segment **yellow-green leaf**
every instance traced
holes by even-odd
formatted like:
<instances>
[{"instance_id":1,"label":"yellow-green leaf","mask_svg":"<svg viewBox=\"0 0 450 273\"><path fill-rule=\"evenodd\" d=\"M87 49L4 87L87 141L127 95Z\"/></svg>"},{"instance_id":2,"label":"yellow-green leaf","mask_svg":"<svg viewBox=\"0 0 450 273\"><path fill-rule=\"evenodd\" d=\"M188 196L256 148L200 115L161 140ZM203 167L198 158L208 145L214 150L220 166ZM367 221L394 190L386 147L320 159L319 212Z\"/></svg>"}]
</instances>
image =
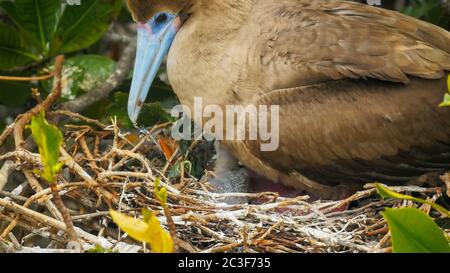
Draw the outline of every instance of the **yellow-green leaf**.
<instances>
[{"instance_id":1,"label":"yellow-green leaf","mask_svg":"<svg viewBox=\"0 0 450 273\"><path fill-rule=\"evenodd\" d=\"M445 94L443 102L440 105L440 107L450 107L450 94Z\"/></svg>"},{"instance_id":2,"label":"yellow-green leaf","mask_svg":"<svg viewBox=\"0 0 450 273\"><path fill-rule=\"evenodd\" d=\"M447 78L447 86L449 94L450 94L450 74Z\"/></svg>"},{"instance_id":3,"label":"yellow-green leaf","mask_svg":"<svg viewBox=\"0 0 450 273\"><path fill-rule=\"evenodd\" d=\"M173 252L173 241L170 235L167 231L163 229L157 217L152 213L144 213L144 217L145 221L128 216L113 210L110 210L110 214L114 222L118 225L120 229L127 233L130 237L138 241L143 242L150 244L153 252L158 253L169 253Z\"/></svg>"},{"instance_id":4,"label":"yellow-green leaf","mask_svg":"<svg viewBox=\"0 0 450 273\"><path fill-rule=\"evenodd\" d=\"M383 214L388 223L391 233L393 249L393 253L450 253L450 248L449 243L443 232L430 216L419 210L414 208L405 208L401 209L387 209Z\"/></svg>"},{"instance_id":5,"label":"yellow-green leaf","mask_svg":"<svg viewBox=\"0 0 450 273\"><path fill-rule=\"evenodd\" d=\"M376 187L379 195L383 198L391 198L403 200L407 200L415 202L429 205L444 215L445 215L450 218L450 212L443 207L437 204L423 199L417 198L407 195L401 194L391 190L384 186L378 183L377 182Z\"/></svg>"},{"instance_id":6,"label":"yellow-green leaf","mask_svg":"<svg viewBox=\"0 0 450 273\"><path fill-rule=\"evenodd\" d=\"M40 112L37 116L33 117L31 123L27 128L31 129L34 140L37 146L38 146L39 152L43 166L43 170L39 173L44 179L51 183L55 183L57 174L60 170L63 164L59 162L59 154L60 148L63 142L63 137L61 131L55 126L50 124L46 121L44 112Z\"/></svg>"},{"instance_id":7,"label":"yellow-green leaf","mask_svg":"<svg viewBox=\"0 0 450 273\"><path fill-rule=\"evenodd\" d=\"M141 213L143 217L143 221L147 223L150 221L151 217L153 217L153 212L150 210L143 208L145 209L142 209Z\"/></svg>"},{"instance_id":8,"label":"yellow-green leaf","mask_svg":"<svg viewBox=\"0 0 450 273\"><path fill-rule=\"evenodd\" d=\"M167 189L163 187L164 188L160 188L160 184L161 182L160 178L156 178L155 181L155 194L158 199L163 207L166 207L167 205L167 200L168 196Z\"/></svg>"},{"instance_id":9,"label":"yellow-green leaf","mask_svg":"<svg viewBox=\"0 0 450 273\"><path fill-rule=\"evenodd\" d=\"M449 93L445 94L443 102L438 106L443 107L450 107L450 74L447 79L447 82L448 92Z\"/></svg>"}]
</instances>

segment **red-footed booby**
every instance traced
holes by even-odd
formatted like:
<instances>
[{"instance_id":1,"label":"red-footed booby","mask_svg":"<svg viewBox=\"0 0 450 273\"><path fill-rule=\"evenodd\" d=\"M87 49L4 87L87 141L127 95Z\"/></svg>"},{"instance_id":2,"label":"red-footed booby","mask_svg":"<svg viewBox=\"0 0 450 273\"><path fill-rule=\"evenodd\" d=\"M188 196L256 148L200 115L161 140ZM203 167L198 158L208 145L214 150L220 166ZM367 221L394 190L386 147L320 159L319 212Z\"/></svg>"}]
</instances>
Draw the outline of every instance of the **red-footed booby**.
<instances>
[{"instance_id":1,"label":"red-footed booby","mask_svg":"<svg viewBox=\"0 0 450 273\"><path fill-rule=\"evenodd\" d=\"M169 81L182 104L193 108L195 98L201 97L204 105L216 105L224 109L229 105L279 105L279 148L273 151L262 151L260 140L228 140L220 142L223 150L254 172L274 182L283 184L323 198L337 198L361 187L364 183L377 181L389 184L407 183L426 173L444 171L450 167L450 109L438 107L447 88L446 77L450 67L450 33L439 27L396 12L349 1L304 0L126 0L134 18L138 23L138 50L128 109L130 117L135 122L159 67L166 56ZM219 187L222 191L245 190L246 185L236 179L232 179ZM235 168L235 164L219 163L221 177L234 176L228 170Z\"/></svg>"}]
</instances>

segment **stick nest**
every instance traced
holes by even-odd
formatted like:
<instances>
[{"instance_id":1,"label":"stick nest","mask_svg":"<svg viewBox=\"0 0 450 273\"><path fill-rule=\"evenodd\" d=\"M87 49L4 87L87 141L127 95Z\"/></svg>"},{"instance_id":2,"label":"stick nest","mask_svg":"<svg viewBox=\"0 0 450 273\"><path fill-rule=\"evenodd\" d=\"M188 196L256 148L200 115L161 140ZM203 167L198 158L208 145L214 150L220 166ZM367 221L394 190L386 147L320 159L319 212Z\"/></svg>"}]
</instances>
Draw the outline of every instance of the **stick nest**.
<instances>
[{"instance_id":1,"label":"stick nest","mask_svg":"<svg viewBox=\"0 0 450 273\"><path fill-rule=\"evenodd\" d=\"M419 206L410 202L379 199L373 185L366 185L365 189L342 201L309 201L309 197L283 198L274 193L244 194L218 194L211 191L207 181L214 175L207 171L200 181L183 168L176 176L168 174L177 166L185 166L189 155L197 152L203 142L193 142L185 154L175 147L171 155L157 138L169 128L167 124L154 127L139 136L122 132L114 121L109 126L70 112L58 111L47 115L69 117L71 121L64 126L65 144L61 151L61 161L66 164L58 178L58 190L71 214L75 229L84 251L100 251L136 252L149 251L146 247L123 234L112 222L107 211L111 208L139 217L142 208L150 209L158 214L162 224L177 234L176 244L179 252L246 252L250 253L263 252L285 253L308 252L320 253L345 252L387 252L391 250L387 224L379 213L386 207ZM14 252L72 252L67 247L66 228L60 214L53 203L51 192L32 170L41 168L39 155L24 149L17 149L0 157L0 160L7 160L2 170L2 176L6 165L25 175L26 182L9 191L1 191L0 208L0 250ZM170 214L175 225L170 225L154 193L154 180L161 177L162 185L168 189ZM397 191L415 194L436 201L442 194L440 188L392 187ZM260 204L225 204L224 199L231 197L245 197L251 200L266 200ZM430 214L430 207L422 204L421 209Z\"/></svg>"}]
</instances>

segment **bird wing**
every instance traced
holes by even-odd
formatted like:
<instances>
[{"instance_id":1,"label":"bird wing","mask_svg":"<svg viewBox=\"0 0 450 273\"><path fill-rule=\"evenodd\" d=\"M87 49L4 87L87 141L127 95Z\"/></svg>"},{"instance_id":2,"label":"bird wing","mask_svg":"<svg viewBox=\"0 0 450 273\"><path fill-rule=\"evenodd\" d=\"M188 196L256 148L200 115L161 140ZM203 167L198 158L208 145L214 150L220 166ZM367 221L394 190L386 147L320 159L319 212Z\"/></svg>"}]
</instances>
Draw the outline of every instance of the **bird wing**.
<instances>
[{"instance_id":1,"label":"bird wing","mask_svg":"<svg viewBox=\"0 0 450 273\"><path fill-rule=\"evenodd\" d=\"M263 73L273 79L266 79L266 86L270 91L274 88L293 87L323 82L327 80L373 78L386 81L409 83L408 75L429 79L438 79L444 77L444 71L450 69L450 34L441 28L397 12L346 1L331 1L321 0L305 1L291 0L269 1L260 0L254 5L249 26L253 30L243 30L242 35L254 32L256 37L251 48L253 70L248 73Z\"/></svg>"},{"instance_id":2,"label":"bird wing","mask_svg":"<svg viewBox=\"0 0 450 273\"><path fill-rule=\"evenodd\" d=\"M280 148L272 152L261 152L261 141L244 141L245 149L234 149L245 165L245 152L276 170L285 173L299 172L311 179L325 183L340 183L353 178L356 182L380 180L385 181L405 181L416 175L449 167L450 157L450 111L438 107L446 88L445 71L450 69L450 33L435 26L394 12L345 1L304 1L282 0L278 1L258 1L255 5L249 28L259 31L249 51L248 64L242 72L247 81L259 82L260 94L252 102L258 105L280 105Z\"/></svg>"},{"instance_id":3,"label":"bird wing","mask_svg":"<svg viewBox=\"0 0 450 273\"><path fill-rule=\"evenodd\" d=\"M255 105L279 105L279 149L270 152L262 151L262 143L269 143L272 139L268 141L244 141L245 153L249 153L274 169L287 174L297 172L315 181L328 184L372 182L376 181L391 182L408 181L424 173L450 169L450 109L438 107L446 87L446 79L434 80L412 79L411 84L407 85L371 80L364 81L356 80L340 80L304 87L274 90L259 97ZM237 157L246 158L246 154Z\"/></svg>"}]
</instances>

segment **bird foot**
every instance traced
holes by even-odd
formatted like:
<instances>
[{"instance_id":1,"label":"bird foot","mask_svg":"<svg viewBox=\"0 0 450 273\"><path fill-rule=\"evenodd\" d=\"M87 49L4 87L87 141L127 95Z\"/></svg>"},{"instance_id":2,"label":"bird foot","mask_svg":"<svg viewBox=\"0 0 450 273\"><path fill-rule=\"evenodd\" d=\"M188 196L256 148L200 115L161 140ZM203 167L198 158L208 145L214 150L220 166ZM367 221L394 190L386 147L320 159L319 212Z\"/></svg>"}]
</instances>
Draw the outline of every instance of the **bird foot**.
<instances>
[{"instance_id":1,"label":"bird foot","mask_svg":"<svg viewBox=\"0 0 450 273\"><path fill-rule=\"evenodd\" d=\"M326 191L320 191L320 195L315 194L315 192L310 192L307 190L298 189L284 185L280 183L275 183L272 181L260 176L253 172L245 168L240 168L217 173L216 177L209 180L209 183L215 193L223 193L230 194L230 196L224 198L224 202L228 204L244 204L248 203L255 204L260 204L271 201L267 198L269 197L249 200L249 198L240 196L231 196L235 193L253 193L270 192L277 193L280 197L293 198L300 196L310 196L310 200L316 200L320 199L329 200L342 200L352 195L356 191L353 188L342 185L330 187L330 189Z\"/></svg>"},{"instance_id":2,"label":"bird foot","mask_svg":"<svg viewBox=\"0 0 450 273\"><path fill-rule=\"evenodd\" d=\"M209 180L209 184L213 187L213 191L217 193L226 193L231 195L234 193L249 193L249 177L246 168L238 168L240 169L231 170L223 172L217 174L217 177ZM228 204L243 204L248 203L248 198L246 197L231 196L225 198L224 201Z\"/></svg>"},{"instance_id":3,"label":"bird foot","mask_svg":"<svg viewBox=\"0 0 450 273\"><path fill-rule=\"evenodd\" d=\"M296 187L287 186L282 183L276 183L263 177L259 176L255 172L250 172L251 188L251 192L277 192L280 196L290 198L295 198L295 197L308 195L310 198L310 200L316 200L320 199L325 200L342 200L350 196L356 192L357 188L342 184L343 185L327 186L322 185L318 188L304 186L295 188ZM300 181L297 185L301 185ZM316 182L313 183L317 184Z\"/></svg>"}]
</instances>

